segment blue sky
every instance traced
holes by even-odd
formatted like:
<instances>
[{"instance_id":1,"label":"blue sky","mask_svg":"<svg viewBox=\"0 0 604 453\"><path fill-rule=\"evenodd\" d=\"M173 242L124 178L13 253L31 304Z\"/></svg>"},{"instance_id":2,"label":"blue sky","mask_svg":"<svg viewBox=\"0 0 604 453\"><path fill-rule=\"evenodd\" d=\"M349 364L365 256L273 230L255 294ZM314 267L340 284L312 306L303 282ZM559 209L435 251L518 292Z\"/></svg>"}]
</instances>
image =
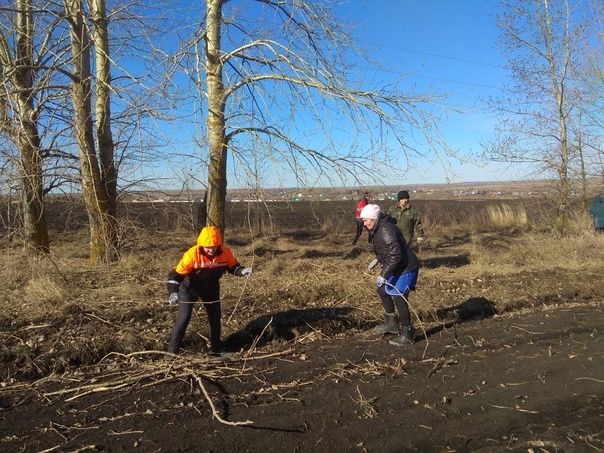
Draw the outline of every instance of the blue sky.
<instances>
[{"instance_id":1,"label":"blue sky","mask_svg":"<svg viewBox=\"0 0 604 453\"><path fill-rule=\"evenodd\" d=\"M342 4L336 12L343 22L350 24L352 39L382 65L383 69L369 77L387 82L404 74L417 89L449 94L443 102L448 108L440 123L440 131L449 146L464 155L475 156L481 152L481 140L491 137L496 119L484 107L485 97L503 95L502 86L506 80L505 62L496 47L498 31L495 25L496 2L488 0L353 0ZM414 160L404 179L385 177L385 184L406 184L481 181L499 181L519 179L528 172L524 168L509 169L507 165L498 165L475 158L461 162L456 159L447 159L445 163L427 159ZM189 128L173 124L168 128L175 132L175 144L186 150L189 142L184 132ZM274 186L294 186L296 181L269 176L263 185ZM245 186L245 180L233 174L229 179L229 188ZM199 180L205 181L205 176L198 171L198 164L192 163L189 172ZM187 3L187 8L193 8L196 14L203 14L203 2L193 7ZM235 170L229 161L229 173ZM246 15L252 14L252 10L246 9ZM242 3L232 2L242 8ZM316 185L326 185L317 180ZM196 20L190 16L190 24Z\"/></svg>"},{"instance_id":2,"label":"blue sky","mask_svg":"<svg viewBox=\"0 0 604 453\"><path fill-rule=\"evenodd\" d=\"M342 15L357 27L353 35L358 42L369 50L389 71L410 74L418 87L426 87L432 91L450 94L443 104L463 112L449 111L441 124L441 131L450 146L465 153L481 153L480 141L491 136L493 130L494 118L486 109L484 101L487 97L501 95L506 78L505 62L497 48L498 31L495 25L496 2L485 0L381 0L373 1L357 0L350 3L342 9ZM522 168L514 172L505 166L486 163L477 162L460 164L453 160L449 161L452 171L447 174L439 164L417 162L418 168L408 173L409 183L428 182L447 182L506 180L522 178Z\"/></svg>"}]
</instances>

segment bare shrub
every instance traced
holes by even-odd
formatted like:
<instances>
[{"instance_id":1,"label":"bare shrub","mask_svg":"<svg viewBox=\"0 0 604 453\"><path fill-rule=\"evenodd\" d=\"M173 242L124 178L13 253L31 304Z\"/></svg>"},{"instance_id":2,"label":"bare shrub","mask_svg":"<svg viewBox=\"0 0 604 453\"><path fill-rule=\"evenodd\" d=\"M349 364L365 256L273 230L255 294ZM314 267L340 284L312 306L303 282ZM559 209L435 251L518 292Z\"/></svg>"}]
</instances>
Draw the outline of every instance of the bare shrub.
<instances>
[{"instance_id":1,"label":"bare shrub","mask_svg":"<svg viewBox=\"0 0 604 453\"><path fill-rule=\"evenodd\" d=\"M0 278L4 283L5 289L10 290L17 288L24 284L26 281L26 276L27 262L23 260L21 253L9 250L4 250L3 255L2 264L0 268Z\"/></svg>"},{"instance_id":2,"label":"bare shrub","mask_svg":"<svg viewBox=\"0 0 604 453\"><path fill-rule=\"evenodd\" d=\"M578 236L586 235L590 235L592 236L596 234L592 218L586 213L582 211L578 210L569 213L567 225L567 230L570 235L580 235Z\"/></svg>"}]
</instances>

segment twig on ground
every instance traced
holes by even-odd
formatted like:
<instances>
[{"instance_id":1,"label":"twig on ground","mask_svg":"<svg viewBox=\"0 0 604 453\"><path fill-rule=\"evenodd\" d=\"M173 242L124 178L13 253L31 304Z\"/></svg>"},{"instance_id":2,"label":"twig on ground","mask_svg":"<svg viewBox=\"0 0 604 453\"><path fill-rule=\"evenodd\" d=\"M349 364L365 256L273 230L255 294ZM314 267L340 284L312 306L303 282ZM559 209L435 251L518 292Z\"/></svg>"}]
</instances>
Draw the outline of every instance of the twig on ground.
<instances>
[{"instance_id":1,"label":"twig on ground","mask_svg":"<svg viewBox=\"0 0 604 453\"><path fill-rule=\"evenodd\" d=\"M203 383L201 378L197 376L194 376L211 408L213 417L217 419L221 423L228 425L235 426L248 425L253 424L253 421L249 420L244 421L240 422L230 422L222 418L218 412L212 400Z\"/></svg>"},{"instance_id":2,"label":"twig on ground","mask_svg":"<svg viewBox=\"0 0 604 453\"><path fill-rule=\"evenodd\" d=\"M574 379L577 380L588 380L597 382L602 383L604 383L604 380L597 379L588 377L582 377Z\"/></svg>"},{"instance_id":3,"label":"twig on ground","mask_svg":"<svg viewBox=\"0 0 604 453\"><path fill-rule=\"evenodd\" d=\"M256 347L256 346L260 339L264 334L266 330L272 322L274 318L273 319L272 315L269 321L264 327L260 334L255 338L252 344L248 350L244 355L245 359L246 358L251 354L252 354Z\"/></svg>"},{"instance_id":4,"label":"twig on ground","mask_svg":"<svg viewBox=\"0 0 604 453\"><path fill-rule=\"evenodd\" d=\"M534 411L522 409L518 407L509 407L496 405L488 404L492 407L502 409L515 410L521 412L534 414L538 414L539 413L538 411Z\"/></svg>"},{"instance_id":5,"label":"twig on ground","mask_svg":"<svg viewBox=\"0 0 604 453\"><path fill-rule=\"evenodd\" d=\"M543 332L532 332L526 329L524 329L520 327L513 325L512 324L511 328L514 328L522 331L531 335L536 335L543 334Z\"/></svg>"},{"instance_id":6,"label":"twig on ground","mask_svg":"<svg viewBox=\"0 0 604 453\"><path fill-rule=\"evenodd\" d=\"M363 412L364 418L376 418L379 414L375 408L372 404L377 398L368 399L364 397L360 391L358 384L356 388L359 397L357 400L353 399L361 408Z\"/></svg>"}]
</instances>

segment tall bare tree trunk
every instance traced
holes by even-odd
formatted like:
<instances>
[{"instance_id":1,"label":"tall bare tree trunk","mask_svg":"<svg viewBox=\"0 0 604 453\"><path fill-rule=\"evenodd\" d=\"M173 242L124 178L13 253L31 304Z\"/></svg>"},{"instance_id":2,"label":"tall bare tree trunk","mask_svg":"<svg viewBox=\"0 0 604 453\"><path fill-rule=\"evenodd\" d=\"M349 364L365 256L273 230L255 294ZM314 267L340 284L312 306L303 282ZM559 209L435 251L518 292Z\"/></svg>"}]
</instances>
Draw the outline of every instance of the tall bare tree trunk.
<instances>
[{"instance_id":1,"label":"tall bare tree trunk","mask_svg":"<svg viewBox=\"0 0 604 453\"><path fill-rule=\"evenodd\" d=\"M553 32L550 18L549 5L549 0L543 0L544 12L544 18L542 31L545 45L546 56L549 66L552 88L552 94L556 102L559 125L559 133L560 159L558 167L559 185L560 190L556 223L556 230L563 236L566 230L568 211L568 206L570 199L569 164L568 141L567 129L568 121L566 110L566 94L565 90L566 78L566 71L570 63L569 35L568 22L570 19L570 14L568 10L568 2L565 2L567 11L566 23L562 52L564 52L562 59L563 67L559 77L556 65L556 57L553 48Z\"/></svg>"},{"instance_id":2,"label":"tall bare tree trunk","mask_svg":"<svg viewBox=\"0 0 604 453\"><path fill-rule=\"evenodd\" d=\"M115 220L110 213L110 198L101 178L101 171L95 148L91 102L90 40L84 19L81 0L65 0L65 8L67 17L69 21L72 53L74 67L73 71L74 81L72 85L72 96L75 113L75 122L74 127L79 150L80 164L80 171L82 182L82 188L88 216L91 237L90 244L90 263L108 262L117 259L117 247L114 230Z\"/></svg>"},{"instance_id":3,"label":"tall bare tree trunk","mask_svg":"<svg viewBox=\"0 0 604 453\"><path fill-rule=\"evenodd\" d=\"M37 126L37 114L34 103L33 37L33 24L31 0L17 0L17 51L14 76L19 122L17 126L17 141L20 152L22 200L23 208L23 222L25 242L29 251L49 253L49 245L43 193L42 174L42 161L40 151L40 139Z\"/></svg>"},{"instance_id":4,"label":"tall bare tree trunk","mask_svg":"<svg viewBox=\"0 0 604 453\"><path fill-rule=\"evenodd\" d=\"M224 90L222 75L223 65L220 57L221 21L223 0L207 0L207 25L205 41L206 45L205 59L207 80L208 114L207 124L208 128L210 152L210 161L208 179L208 216L207 223L218 227L224 231L227 178L227 142L225 132L225 120L224 111L225 107Z\"/></svg>"},{"instance_id":5,"label":"tall bare tree trunk","mask_svg":"<svg viewBox=\"0 0 604 453\"><path fill-rule=\"evenodd\" d=\"M570 199L569 163L567 128L567 120L563 110L563 99L559 95L558 100L560 120L560 158L559 173L560 193L556 223L558 233L564 235L568 221L568 207Z\"/></svg>"},{"instance_id":6,"label":"tall bare tree trunk","mask_svg":"<svg viewBox=\"0 0 604 453\"><path fill-rule=\"evenodd\" d=\"M112 243L117 245L117 170L114 159L114 145L112 137L111 128L110 92L111 82L111 65L109 55L109 46L108 23L106 12L106 0L92 0L91 9L94 31L93 38L95 47L96 69L96 128L101 176L101 180L107 195L108 220L111 224Z\"/></svg>"}]
</instances>

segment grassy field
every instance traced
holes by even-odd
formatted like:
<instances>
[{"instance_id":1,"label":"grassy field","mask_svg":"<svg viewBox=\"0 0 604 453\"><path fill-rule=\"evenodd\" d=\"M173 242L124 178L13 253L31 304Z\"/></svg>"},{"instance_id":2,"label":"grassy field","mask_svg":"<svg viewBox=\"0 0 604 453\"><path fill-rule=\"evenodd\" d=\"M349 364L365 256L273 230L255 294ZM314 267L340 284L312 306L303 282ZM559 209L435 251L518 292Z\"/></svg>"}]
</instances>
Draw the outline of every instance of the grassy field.
<instances>
[{"instance_id":1,"label":"grassy field","mask_svg":"<svg viewBox=\"0 0 604 453\"><path fill-rule=\"evenodd\" d=\"M165 281L168 270L195 240L193 208L185 204L151 205L136 204L122 207L123 257L118 263L92 268L87 265L87 236L82 213L72 206L54 205L51 258L25 259L17 245L3 243L1 277L5 284L0 321L3 333L1 380L34 379L75 366L94 363L110 352L129 352L152 349L164 350L175 313L166 303ZM417 250L422 262L420 284L410 301L417 320L425 325L459 314L454 308L475 299L492 305L498 313L545 305L597 299L603 290L598 283L604 261L604 237L594 234L578 214L572 221L573 233L563 240L551 234L551 208L534 200L500 202L484 201L431 201L414 203L423 213L428 241ZM316 309L317 319L313 327L299 324L283 315L264 332L261 343L286 341L317 328L329 336L351 328L368 329L380 319L381 310L374 293L373 276L368 274L365 266L373 257L364 233L359 245L352 247L353 223L351 202L281 203L258 207L235 202L229 207L226 240L242 263L255 269L254 277L248 281L225 276L222 287L224 335L235 349L246 347L261 332L266 315ZM205 349L207 330L204 314L193 319L184 347L192 351ZM342 308L337 316L323 314Z\"/></svg>"}]
</instances>

